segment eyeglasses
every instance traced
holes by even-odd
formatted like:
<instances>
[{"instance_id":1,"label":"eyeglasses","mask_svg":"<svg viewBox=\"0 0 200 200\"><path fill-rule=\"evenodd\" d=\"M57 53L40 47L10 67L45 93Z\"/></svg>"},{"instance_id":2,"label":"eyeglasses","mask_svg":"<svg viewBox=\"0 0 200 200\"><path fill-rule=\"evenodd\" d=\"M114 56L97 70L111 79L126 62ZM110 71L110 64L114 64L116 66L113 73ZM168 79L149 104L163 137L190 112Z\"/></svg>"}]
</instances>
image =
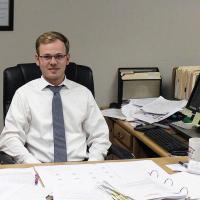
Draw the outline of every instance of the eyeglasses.
<instances>
[{"instance_id":1,"label":"eyeglasses","mask_svg":"<svg viewBox=\"0 0 200 200\"><path fill-rule=\"evenodd\" d=\"M41 58L45 61L47 62L52 60L53 57L56 61L63 61L63 59L68 55L64 54L60 54L52 55L47 54L47 55L38 56Z\"/></svg>"}]
</instances>

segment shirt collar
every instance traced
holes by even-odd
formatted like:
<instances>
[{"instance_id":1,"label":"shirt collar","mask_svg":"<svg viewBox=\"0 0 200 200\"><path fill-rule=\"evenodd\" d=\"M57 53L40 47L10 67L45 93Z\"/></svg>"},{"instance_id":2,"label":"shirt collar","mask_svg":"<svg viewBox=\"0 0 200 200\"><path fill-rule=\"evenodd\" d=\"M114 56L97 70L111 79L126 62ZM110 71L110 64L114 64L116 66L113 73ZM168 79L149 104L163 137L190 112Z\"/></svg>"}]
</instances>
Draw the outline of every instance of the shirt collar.
<instances>
[{"instance_id":1,"label":"shirt collar","mask_svg":"<svg viewBox=\"0 0 200 200\"><path fill-rule=\"evenodd\" d=\"M48 85L53 85L51 84L47 81L45 80L43 76L41 76L41 77L40 81L41 79L40 83L41 83L39 87L40 87L41 90L45 89ZM68 89L72 88L71 81L69 80L65 77L63 81L60 85L63 85Z\"/></svg>"}]
</instances>

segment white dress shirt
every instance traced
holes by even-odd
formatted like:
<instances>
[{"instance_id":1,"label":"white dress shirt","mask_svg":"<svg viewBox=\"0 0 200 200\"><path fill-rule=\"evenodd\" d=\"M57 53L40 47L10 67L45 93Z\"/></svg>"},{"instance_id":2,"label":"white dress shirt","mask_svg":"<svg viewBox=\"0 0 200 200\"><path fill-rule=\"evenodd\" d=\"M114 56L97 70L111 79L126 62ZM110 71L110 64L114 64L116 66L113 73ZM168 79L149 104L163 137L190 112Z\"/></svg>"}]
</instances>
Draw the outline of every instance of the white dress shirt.
<instances>
[{"instance_id":1,"label":"white dress shirt","mask_svg":"<svg viewBox=\"0 0 200 200\"><path fill-rule=\"evenodd\" d=\"M31 81L21 87L16 91L6 117L5 122L5 126L0 136L0 150L14 157L18 163L28 163L49 162L53 162L54 158L53 128L52 121L52 102L53 94L47 86L50 84L42 77L41 78ZM108 127L95 101L91 92L85 87L79 84L65 78L62 84L63 86L60 92L62 102L65 126L67 153L67 161L80 161L86 158L90 160L103 160L107 153L107 149L110 147ZM87 145L89 148L89 152L87 152Z\"/></svg>"}]
</instances>

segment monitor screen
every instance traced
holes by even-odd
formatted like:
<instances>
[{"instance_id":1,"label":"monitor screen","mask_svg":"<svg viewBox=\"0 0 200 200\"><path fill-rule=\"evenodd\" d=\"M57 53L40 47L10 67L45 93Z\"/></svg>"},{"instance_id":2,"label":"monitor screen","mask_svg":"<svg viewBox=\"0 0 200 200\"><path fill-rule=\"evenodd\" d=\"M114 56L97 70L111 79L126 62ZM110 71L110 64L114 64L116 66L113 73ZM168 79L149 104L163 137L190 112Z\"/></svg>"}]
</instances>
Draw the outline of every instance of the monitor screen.
<instances>
[{"instance_id":1,"label":"monitor screen","mask_svg":"<svg viewBox=\"0 0 200 200\"><path fill-rule=\"evenodd\" d=\"M186 107L188 109L192 111L193 113L200 112L200 75L199 75L195 83L195 85L193 89L187 104Z\"/></svg>"}]
</instances>

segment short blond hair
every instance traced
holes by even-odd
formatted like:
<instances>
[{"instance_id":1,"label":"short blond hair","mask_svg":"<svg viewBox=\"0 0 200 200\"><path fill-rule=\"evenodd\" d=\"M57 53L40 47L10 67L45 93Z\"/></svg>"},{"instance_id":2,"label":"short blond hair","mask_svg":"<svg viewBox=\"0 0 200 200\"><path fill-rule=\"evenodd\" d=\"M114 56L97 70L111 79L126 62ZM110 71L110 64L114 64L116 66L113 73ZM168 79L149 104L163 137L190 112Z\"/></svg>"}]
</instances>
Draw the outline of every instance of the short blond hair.
<instances>
[{"instance_id":1,"label":"short blond hair","mask_svg":"<svg viewBox=\"0 0 200 200\"><path fill-rule=\"evenodd\" d=\"M54 40L59 40L63 42L65 46L67 55L69 52L69 41L67 37L66 37L62 34L58 32L52 31L48 32L46 32L39 36L36 40L35 46L36 50L36 52L39 56L39 48L41 44L46 44L56 41Z\"/></svg>"}]
</instances>

